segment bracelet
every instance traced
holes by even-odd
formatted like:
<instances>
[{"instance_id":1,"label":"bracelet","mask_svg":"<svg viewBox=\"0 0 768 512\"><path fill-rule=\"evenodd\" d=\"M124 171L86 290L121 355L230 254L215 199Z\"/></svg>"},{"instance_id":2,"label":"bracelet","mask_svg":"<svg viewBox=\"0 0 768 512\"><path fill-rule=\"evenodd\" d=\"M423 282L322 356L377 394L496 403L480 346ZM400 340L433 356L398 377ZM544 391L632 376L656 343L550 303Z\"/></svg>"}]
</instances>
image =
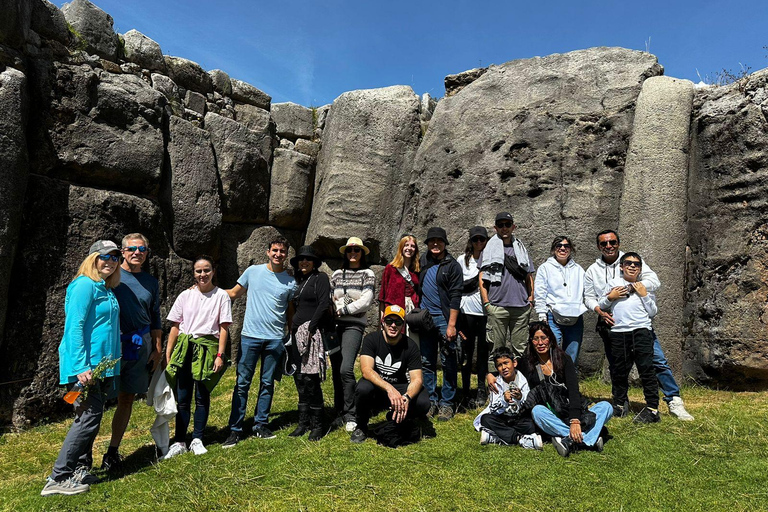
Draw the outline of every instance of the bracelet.
<instances>
[{"instance_id":1,"label":"bracelet","mask_svg":"<svg viewBox=\"0 0 768 512\"><path fill-rule=\"evenodd\" d=\"M404 395L403 393L403 397L407 399L409 403L411 401L411 397L407 394L409 393L405 393Z\"/></svg>"},{"instance_id":2,"label":"bracelet","mask_svg":"<svg viewBox=\"0 0 768 512\"><path fill-rule=\"evenodd\" d=\"M483 307L486 307L491 304L490 301L486 301L488 302L483 303Z\"/></svg>"},{"instance_id":3,"label":"bracelet","mask_svg":"<svg viewBox=\"0 0 768 512\"><path fill-rule=\"evenodd\" d=\"M570 424L579 424L580 426L580 420L575 418L570 420Z\"/></svg>"},{"instance_id":4,"label":"bracelet","mask_svg":"<svg viewBox=\"0 0 768 512\"><path fill-rule=\"evenodd\" d=\"M222 358L222 359L224 358L224 354L222 353L217 353L216 356L218 358Z\"/></svg>"}]
</instances>

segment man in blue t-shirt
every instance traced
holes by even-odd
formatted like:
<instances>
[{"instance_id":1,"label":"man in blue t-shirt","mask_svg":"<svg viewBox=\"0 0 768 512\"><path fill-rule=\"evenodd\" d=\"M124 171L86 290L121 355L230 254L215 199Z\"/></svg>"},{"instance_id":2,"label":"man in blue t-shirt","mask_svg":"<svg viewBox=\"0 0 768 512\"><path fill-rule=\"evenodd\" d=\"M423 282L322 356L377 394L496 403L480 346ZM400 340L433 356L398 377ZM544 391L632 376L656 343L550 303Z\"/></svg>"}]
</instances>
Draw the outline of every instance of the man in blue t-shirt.
<instances>
[{"instance_id":1,"label":"man in blue t-shirt","mask_svg":"<svg viewBox=\"0 0 768 512\"><path fill-rule=\"evenodd\" d=\"M102 468L106 470L117 470L123 458L117 453L132 413L132 408L136 395L146 393L149 385L149 373L156 368L162 356L162 328L160 311L159 285L158 280L142 269L150 252L147 238L142 233L132 233L123 237L121 250L123 259L120 270L120 285L113 290L120 306L120 324L122 355L120 377L118 383L118 401L112 423L112 431L110 443L102 462Z\"/></svg>"},{"instance_id":2,"label":"man in blue t-shirt","mask_svg":"<svg viewBox=\"0 0 768 512\"><path fill-rule=\"evenodd\" d=\"M292 303L295 281L285 270L284 264L290 244L284 237L278 237L269 242L267 254L269 263L249 266L238 280L237 284L227 292L233 301L247 292L246 310L241 335L241 344L237 367L237 380L232 399L232 408L229 421L230 435L221 447L229 448L234 446L245 437L242 430L246 412L248 394L257 363L261 360L260 387L252 431L256 437L268 439L276 437L266 426L273 398L275 373L285 351L283 340L293 312Z\"/></svg>"}]
</instances>

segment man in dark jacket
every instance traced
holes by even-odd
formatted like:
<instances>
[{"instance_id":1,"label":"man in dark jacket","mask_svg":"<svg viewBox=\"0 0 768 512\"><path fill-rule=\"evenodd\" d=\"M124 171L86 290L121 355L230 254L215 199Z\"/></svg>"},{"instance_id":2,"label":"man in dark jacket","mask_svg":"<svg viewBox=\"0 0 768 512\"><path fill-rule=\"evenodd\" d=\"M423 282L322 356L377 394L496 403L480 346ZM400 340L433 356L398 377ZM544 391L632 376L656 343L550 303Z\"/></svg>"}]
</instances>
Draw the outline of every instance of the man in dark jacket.
<instances>
[{"instance_id":1,"label":"man in dark jacket","mask_svg":"<svg viewBox=\"0 0 768 512\"><path fill-rule=\"evenodd\" d=\"M420 342L424 382L424 386L429 394L431 405L429 413L430 419L438 412L438 420L449 421L454 416L454 400L457 387L457 331L456 327L460 306L463 284L463 275L460 265L446 250L448 242L444 228L434 227L428 230L426 241L429 250L422 258L420 276L421 288L420 307L429 311L433 319L435 328L421 335ZM436 373L437 369L437 356L441 343L440 359L443 370L442 400L438 398Z\"/></svg>"}]
</instances>

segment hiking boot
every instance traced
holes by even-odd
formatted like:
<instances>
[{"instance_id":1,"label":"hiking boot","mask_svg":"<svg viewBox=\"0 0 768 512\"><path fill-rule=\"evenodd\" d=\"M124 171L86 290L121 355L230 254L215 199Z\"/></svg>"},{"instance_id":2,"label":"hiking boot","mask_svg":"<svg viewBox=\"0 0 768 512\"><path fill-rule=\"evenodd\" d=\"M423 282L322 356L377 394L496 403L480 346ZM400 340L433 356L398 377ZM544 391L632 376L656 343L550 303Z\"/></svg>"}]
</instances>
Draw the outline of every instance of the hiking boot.
<instances>
[{"instance_id":1,"label":"hiking boot","mask_svg":"<svg viewBox=\"0 0 768 512\"><path fill-rule=\"evenodd\" d=\"M526 449L543 450L543 442L541 436L535 433L534 434L524 435L520 437L519 441L519 445Z\"/></svg>"},{"instance_id":2,"label":"hiking boot","mask_svg":"<svg viewBox=\"0 0 768 512\"><path fill-rule=\"evenodd\" d=\"M101 469L108 472L118 470L121 466L123 461L123 457L117 452L111 453L109 451L103 456Z\"/></svg>"},{"instance_id":3,"label":"hiking boot","mask_svg":"<svg viewBox=\"0 0 768 512\"><path fill-rule=\"evenodd\" d=\"M57 483L54 479L49 478L41 492L41 496L58 495L74 495L87 492L91 489L88 484L76 482L74 476Z\"/></svg>"},{"instance_id":4,"label":"hiking boot","mask_svg":"<svg viewBox=\"0 0 768 512\"><path fill-rule=\"evenodd\" d=\"M201 439L195 437L192 441L189 447L189 451L190 451L195 455L202 455L207 453L209 451L205 447Z\"/></svg>"},{"instance_id":5,"label":"hiking boot","mask_svg":"<svg viewBox=\"0 0 768 512\"><path fill-rule=\"evenodd\" d=\"M567 437L552 437L552 443L556 450L559 455L563 457L568 457L573 450L573 442L571 438L567 436Z\"/></svg>"},{"instance_id":6,"label":"hiking boot","mask_svg":"<svg viewBox=\"0 0 768 512\"><path fill-rule=\"evenodd\" d=\"M448 405L439 405L438 421L447 421L451 420L454 416L454 412L452 407Z\"/></svg>"},{"instance_id":7,"label":"hiking boot","mask_svg":"<svg viewBox=\"0 0 768 512\"><path fill-rule=\"evenodd\" d=\"M628 400L626 400L620 405L613 404L613 417L626 417L630 412L630 405Z\"/></svg>"},{"instance_id":8,"label":"hiking boot","mask_svg":"<svg viewBox=\"0 0 768 512\"><path fill-rule=\"evenodd\" d=\"M171 445L168 451L165 456L159 460L167 460L178 455L184 454L188 451L185 442L176 442Z\"/></svg>"},{"instance_id":9,"label":"hiking boot","mask_svg":"<svg viewBox=\"0 0 768 512\"><path fill-rule=\"evenodd\" d=\"M366 440L368 436L366 431L363 429L358 427L353 432L350 437L350 441L357 444L362 443Z\"/></svg>"},{"instance_id":10,"label":"hiking boot","mask_svg":"<svg viewBox=\"0 0 768 512\"><path fill-rule=\"evenodd\" d=\"M313 409L313 408L310 415L311 426L311 430L308 437L308 441L318 441L326 435L327 431L323 423L323 416L324 412L322 408ZM355 429L357 424L355 422Z\"/></svg>"},{"instance_id":11,"label":"hiking boot","mask_svg":"<svg viewBox=\"0 0 768 512\"><path fill-rule=\"evenodd\" d=\"M500 438L493 434L485 430L481 430L480 435L480 445L496 444L500 445L505 443L502 442Z\"/></svg>"},{"instance_id":12,"label":"hiking boot","mask_svg":"<svg viewBox=\"0 0 768 512\"><path fill-rule=\"evenodd\" d=\"M654 410L648 407L644 407L641 411L633 420L633 422L638 423L656 423L662 421L658 410Z\"/></svg>"},{"instance_id":13,"label":"hiking boot","mask_svg":"<svg viewBox=\"0 0 768 512\"><path fill-rule=\"evenodd\" d=\"M670 414L680 420L685 421L693 421L694 417L686 410L684 403L681 397L676 396L667 404L669 409Z\"/></svg>"},{"instance_id":14,"label":"hiking boot","mask_svg":"<svg viewBox=\"0 0 768 512\"><path fill-rule=\"evenodd\" d=\"M289 437L301 437L309 431L310 420L309 413L309 406L304 404L298 404L299 421L295 430L288 434Z\"/></svg>"},{"instance_id":15,"label":"hiking boot","mask_svg":"<svg viewBox=\"0 0 768 512\"><path fill-rule=\"evenodd\" d=\"M271 439L277 437L268 427L261 425L263 426L253 426L253 432L255 437L265 439Z\"/></svg>"},{"instance_id":16,"label":"hiking boot","mask_svg":"<svg viewBox=\"0 0 768 512\"><path fill-rule=\"evenodd\" d=\"M427 414L427 418L432 419L438 414L438 406L436 402L431 402L431 404L429 410Z\"/></svg>"},{"instance_id":17,"label":"hiking boot","mask_svg":"<svg viewBox=\"0 0 768 512\"><path fill-rule=\"evenodd\" d=\"M84 465L79 465L75 470L71 478L77 483L91 485L99 482L99 478L91 473L88 467Z\"/></svg>"},{"instance_id":18,"label":"hiking boot","mask_svg":"<svg viewBox=\"0 0 768 512\"><path fill-rule=\"evenodd\" d=\"M243 438L242 432L238 431L231 431L228 437L222 445L222 448L226 449L231 448L237 445Z\"/></svg>"}]
</instances>

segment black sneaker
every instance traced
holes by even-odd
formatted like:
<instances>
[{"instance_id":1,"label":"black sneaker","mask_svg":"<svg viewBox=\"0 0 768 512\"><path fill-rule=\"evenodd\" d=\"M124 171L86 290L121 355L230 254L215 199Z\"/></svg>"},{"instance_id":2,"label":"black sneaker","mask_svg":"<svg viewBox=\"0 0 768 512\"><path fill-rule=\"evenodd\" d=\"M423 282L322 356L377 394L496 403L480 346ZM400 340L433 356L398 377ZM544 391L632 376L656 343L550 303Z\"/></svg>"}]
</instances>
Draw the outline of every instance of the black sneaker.
<instances>
[{"instance_id":1,"label":"black sneaker","mask_svg":"<svg viewBox=\"0 0 768 512\"><path fill-rule=\"evenodd\" d=\"M115 452L114 454L108 452L103 456L101 469L108 472L118 470L121 466L123 461L123 457L119 453Z\"/></svg>"},{"instance_id":2,"label":"black sneaker","mask_svg":"<svg viewBox=\"0 0 768 512\"><path fill-rule=\"evenodd\" d=\"M644 407L641 411L633 420L633 422L638 423L656 423L662 421L658 410L653 410L648 407Z\"/></svg>"},{"instance_id":3,"label":"black sneaker","mask_svg":"<svg viewBox=\"0 0 768 512\"><path fill-rule=\"evenodd\" d=\"M602 452L604 448L604 440L602 436L599 436L596 442L593 447L594 450L598 452Z\"/></svg>"},{"instance_id":4,"label":"black sneaker","mask_svg":"<svg viewBox=\"0 0 768 512\"><path fill-rule=\"evenodd\" d=\"M630 405L628 400L625 400L622 405L613 405L613 417L626 417L630 412Z\"/></svg>"},{"instance_id":5,"label":"black sneaker","mask_svg":"<svg viewBox=\"0 0 768 512\"><path fill-rule=\"evenodd\" d=\"M362 443L368 438L367 434L365 430L361 428L356 428L352 433L350 437L350 441L357 444Z\"/></svg>"},{"instance_id":6,"label":"black sneaker","mask_svg":"<svg viewBox=\"0 0 768 512\"><path fill-rule=\"evenodd\" d=\"M228 437L222 445L223 449L231 448L238 444L242 440L243 436L242 437L242 432L236 431L231 431Z\"/></svg>"},{"instance_id":7,"label":"black sneaker","mask_svg":"<svg viewBox=\"0 0 768 512\"><path fill-rule=\"evenodd\" d=\"M552 443L559 455L563 457L568 457L572 450L573 446L573 442L570 437L566 436L566 437L552 437Z\"/></svg>"},{"instance_id":8,"label":"black sneaker","mask_svg":"<svg viewBox=\"0 0 768 512\"><path fill-rule=\"evenodd\" d=\"M253 432L255 437L265 439L271 439L277 436L269 429L265 426L253 426Z\"/></svg>"}]
</instances>

